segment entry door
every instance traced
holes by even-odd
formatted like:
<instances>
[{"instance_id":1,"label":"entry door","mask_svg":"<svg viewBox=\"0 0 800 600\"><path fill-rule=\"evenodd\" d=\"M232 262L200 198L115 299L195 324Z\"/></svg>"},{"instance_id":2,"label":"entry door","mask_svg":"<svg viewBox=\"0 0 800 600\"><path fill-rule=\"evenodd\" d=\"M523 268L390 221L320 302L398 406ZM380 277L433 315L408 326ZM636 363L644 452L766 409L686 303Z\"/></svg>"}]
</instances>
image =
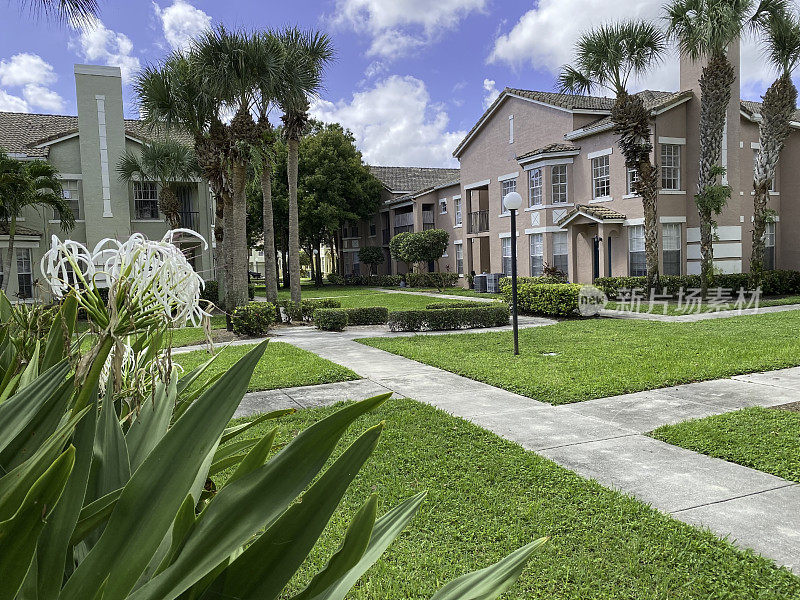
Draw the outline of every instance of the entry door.
<instances>
[{"instance_id":1,"label":"entry door","mask_svg":"<svg viewBox=\"0 0 800 600\"><path fill-rule=\"evenodd\" d=\"M593 266L593 281L600 277L600 269L599 250L600 240L596 235L593 239L593 250L592 254Z\"/></svg>"}]
</instances>

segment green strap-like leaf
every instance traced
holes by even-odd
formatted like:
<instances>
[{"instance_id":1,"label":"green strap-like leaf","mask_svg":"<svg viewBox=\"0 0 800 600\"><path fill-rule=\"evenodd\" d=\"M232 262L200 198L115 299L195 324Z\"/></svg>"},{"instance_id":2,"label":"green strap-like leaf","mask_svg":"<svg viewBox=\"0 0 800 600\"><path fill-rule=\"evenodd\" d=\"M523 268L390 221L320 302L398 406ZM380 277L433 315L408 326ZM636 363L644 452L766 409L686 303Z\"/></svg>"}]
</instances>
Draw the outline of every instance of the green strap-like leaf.
<instances>
[{"instance_id":1,"label":"green strap-like leaf","mask_svg":"<svg viewBox=\"0 0 800 600\"><path fill-rule=\"evenodd\" d=\"M71 446L60 455L30 488L18 510L10 519L0 522L0 571L3 581L0 587L0 600L13 600L29 569L35 553L39 535L46 522L46 518L52 511L62 493L74 463L75 455L75 448Z\"/></svg>"},{"instance_id":2,"label":"green strap-like leaf","mask_svg":"<svg viewBox=\"0 0 800 600\"><path fill-rule=\"evenodd\" d=\"M226 485L253 471L263 466L270 451L274 443L278 428L276 427L265 435L248 453L241 461L239 465L232 475L228 478Z\"/></svg>"},{"instance_id":3,"label":"green strap-like leaf","mask_svg":"<svg viewBox=\"0 0 800 600\"><path fill-rule=\"evenodd\" d=\"M170 567L132 594L128 600L171 600L199 580L238 548L263 526L277 518L306 486L313 480L336 446L340 437L354 420L383 403L392 394L386 394L352 404L307 428L263 467L222 488L199 517L179 556Z\"/></svg>"},{"instance_id":4,"label":"green strap-like leaf","mask_svg":"<svg viewBox=\"0 0 800 600\"><path fill-rule=\"evenodd\" d=\"M380 557L416 514L426 494L424 492L408 499L388 512L375 522L366 550L357 559L358 553L354 551L358 536L353 534L353 548L348 545L349 541L347 537L342 547L331 560L325 569L313 578L308 587L291 599L294 600L342 600L360 578Z\"/></svg>"},{"instance_id":5,"label":"green strap-like leaf","mask_svg":"<svg viewBox=\"0 0 800 600\"><path fill-rule=\"evenodd\" d=\"M515 583L525 566L532 553L538 549L547 542L547 538L540 538L517 550L498 562L484 569L464 575L450 582L438 591L430 600L492 600L498 597Z\"/></svg>"},{"instance_id":6,"label":"green strap-like leaf","mask_svg":"<svg viewBox=\"0 0 800 600\"><path fill-rule=\"evenodd\" d=\"M181 548L186 537L193 527L196 521L195 512L195 507L196 503L191 494L186 497L175 518L171 534L171 544L169 549L156 572L158 574L171 564Z\"/></svg>"},{"instance_id":7,"label":"green strap-like leaf","mask_svg":"<svg viewBox=\"0 0 800 600\"><path fill-rule=\"evenodd\" d=\"M104 600L120 600L126 597L150 562L173 522L180 507L198 477L198 469L210 454L245 393L253 371L267 345L263 342L249 352L224 374L217 384L205 392L172 427L134 473L123 491L99 541L84 559L64 586L59 600L83 600L88 590L97 590L105 580ZM146 522L130 516L140 514L147 508Z\"/></svg>"},{"instance_id":8,"label":"green strap-like leaf","mask_svg":"<svg viewBox=\"0 0 800 600\"><path fill-rule=\"evenodd\" d=\"M122 491L122 487L109 493L83 507L81 510L69 541L69 545L74 545L81 541L90 533L107 520L114 508L118 499Z\"/></svg>"},{"instance_id":9,"label":"green strap-like leaf","mask_svg":"<svg viewBox=\"0 0 800 600\"><path fill-rule=\"evenodd\" d=\"M223 444L251 428L267 420L276 419L296 412L296 409L283 409L260 415L252 420L244 423L226 428L220 441L220 444Z\"/></svg>"},{"instance_id":10,"label":"green strap-like leaf","mask_svg":"<svg viewBox=\"0 0 800 600\"><path fill-rule=\"evenodd\" d=\"M141 407L137 418L131 425L125 437L129 454L131 471L135 471L168 430L177 393L176 388L177 384L176 377L172 377L168 387L164 386L163 382L158 383L152 399L147 399Z\"/></svg>"},{"instance_id":11,"label":"green strap-like leaf","mask_svg":"<svg viewBox=\"0 0 800 600\"><path fill-rule=\"evenodd\" d=\"M51 327L42 360L41 368L45 371L65 358L66 350L66 345L72 337L75 327L77 315L77 300L74 293L70 293L64 301Z\"/></svg>"},{"instance_id":12,"label":"green strap-like leaf","mask_svg":"<svg viewBox=\"0 0 800 600\"><path fill-rule=\"evenodd\" d=\"M131 471L127 446L116 411L113 399L113 386L109 383L106 393L101 405L94 442L93 456L85 502L91 502L125 486L131 477Z\"/></svg>"},{"instance_id":13,"label":"green strap-like leaf","mask_svg":"<svg viewBox=\"0 0 800 600\"><path fill-rule=\"evenodd\" d=\"M17 388L19 390L24 390L29 385L38 377L39 373L40 342L37 340L34 351L30 360L30 361L21 375Z\"/></svg>"},{"instance_id":14,"label":"green strap-like leaf","mask_svg":"<svg viewBox=\"0 0 800 600\"><path fill-rule=\"evenodd\" d=\"M223 597L240 598L244 600L270 600L277 597L313 548L348 487L376 446L383 427L382 423L367 431L354 442L302 497L301 501L294 504L231 564L226 573Z\"/></svg>"}]
</instances>

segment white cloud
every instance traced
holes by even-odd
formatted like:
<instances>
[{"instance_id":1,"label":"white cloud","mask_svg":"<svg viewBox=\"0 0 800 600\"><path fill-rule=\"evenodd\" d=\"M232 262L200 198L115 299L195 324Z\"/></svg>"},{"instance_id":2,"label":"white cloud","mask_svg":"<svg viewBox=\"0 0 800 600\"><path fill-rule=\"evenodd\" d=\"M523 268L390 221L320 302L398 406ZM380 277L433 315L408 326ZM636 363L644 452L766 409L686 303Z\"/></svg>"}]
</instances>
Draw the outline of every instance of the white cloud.
<instances>
[{"instance_id":1,"label":"white cloud","mask_svg":"<svg viewBox=\"0 0 800 600\"><path fill-rule=\"evenodd\" d=\"M483 100L483 106L485 110L496 100L500 93L496 86L496 81L486 78L483 82L483 88L486 93L486 95Z\"/></svg>"},{"instance_id":2,"label":"white cloud","mask_svg":"<svg viewBox=\"0 0 800 600\"><path fill-rule=\"evenodd\" d=\"M312 103L311 116L326 122L338 122L353 132L366 161L372 164L431 166L457 166L457 162L452 156L452 151L467 132L448 130L449 117L441 105L433 105L429 94L423 81L410 76L393 75L378 82L370 89L355 93L350 101L342 100L335 102L317 100Z\"/></svg>"},{"instance_id":3,"label":"white cloud","mask_svg":"<svg viewBox=\"0 0 800 600\"><path fill-rule=\"evenodd\" d=\"M71 45L80 52L84 60L95 62L101 62L109 66L118 66L121 70L123 80L130 80L134 73L140 69L140 63L139 58L133 55L133 44L127 35L108 29L98 18L79 28L79 39Z\"/></svg>"},{"instance_id":4,"label":"white cloud","mask_svg":"<svg viewBox=\"0 0 800 600\"><path fill-rule=\"evenodd\" d=\"M0 61L0 84L6 86L22 86L33 83L38 84L53 83L56 79L56 75L52 66L38 55L27 53L19 53L6 60Z\"/></svg>"},{"instance_id":5,"label":"white cloud","mask_svg":"<svg viewBox=\"0 0 800 600\"><path fill-rule=\"evenodd\" d=\"M468 14L485 9L488 0L439 0L435 2L428 0L337 0L334 22L351 26L358 32L369 34L373 38L367 55L387 58L396 58L437 40L443 32L452 29Z\"/></svg>"},{"instance_id":6,"label":"white cloud","mask_svg":"<svg viewBox=\"0 0 800 600\"><path fill-rule=\"evenodd\" d=\"M44 86L37 84L31 83L24 86L23 91L23 96L29 105L40 108L47 111L55 113L62 111L64 108L64 99L56 92Z\"/></svg>"},{"instance_id":7,"label":"white cloud","mask_svg":"<svg viewBox=\"0 0 800 600\"><path fill-rule=\"evenodd\" d=\"M372 61L365 70L364 74L366 78L370 79L378 76L386 72L388 68L386 64L381 61Z\"/></svg>"},{"instance_id":8,"label":"white cloud","mask_svg":"<svg viewBox=\"0 0 800 600\"><path fill-rule=\"evenodd\" d=\"M604 0L540 0L536 7L526 12L510 30L496 38L487 63L505 63L513 67L529 66L546 70L555 77L562 66L572 61L575 42L580 34L603 23L617 20L642 18L658 23L662 22L662 3L649 0L633 0L611 3ZM742 40L742 90L751 93L756 90L763 92L769 78L765 72L763 61L751 35ZM679 83L679 62L676 50L672 51L661 64L632 85L633 90L646 89L677 90Z\"/></svg>"},{"instance_id":9,"label":"white cloud","mask_svg":"<svg viewBox=\"0 0 800 600\"><path fill-rule=\"evenodd\" d=\"M22 97L0 88L0 110L6 110L18 112L28 112L35 107L51 112L57 112L63 110L64 100L58 93L50 89L49 85L55 82L57 77L53 67L38 55L27 53L19 53L6 60L0 60L0 85L12 88L22 88Z\"/></svg>"},{"instance_id":10,"label":"white cloud","mask_svg":"<svg viewBox=\"0 0 800 600\"><path fill-rule=\"evenodd\" d=\"M0 88L0 111L15 112L29 112L30 110L28 105L25 100L17 96L10 94Z\"/></svg>"},{"instance_id":11,"label":"white cloud","mask_svg":"<svg viewBox=\"0 0 800 600\"><path fill-rule=\"evenodd\" d=\"M206 13L183 0L176 0L169 6L162 9L157 3L153 3L154 10L161 23L165 38L172 49L177 50L183 50L188 47L192 39L210 27L212 18Z\"/></svg>"}]
</instances>

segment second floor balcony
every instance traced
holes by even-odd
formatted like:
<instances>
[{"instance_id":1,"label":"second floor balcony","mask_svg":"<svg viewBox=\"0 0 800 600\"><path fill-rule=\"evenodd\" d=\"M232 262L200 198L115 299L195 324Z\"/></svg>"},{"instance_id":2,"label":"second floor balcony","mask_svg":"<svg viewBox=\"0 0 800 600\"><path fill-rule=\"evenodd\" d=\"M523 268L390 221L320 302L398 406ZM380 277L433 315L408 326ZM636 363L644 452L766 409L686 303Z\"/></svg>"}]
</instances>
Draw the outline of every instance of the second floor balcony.
<instances>
[{"instance_id":1,"label":"second floor balcony","mask_svg":"<svg viewBox=\"0 0 800 600\"><path fill-rule=\"evenodd\" d=\"M468 214L468 233L473 234L489 232L489 210L479 210Z\"/></svg>"}]
</instances>

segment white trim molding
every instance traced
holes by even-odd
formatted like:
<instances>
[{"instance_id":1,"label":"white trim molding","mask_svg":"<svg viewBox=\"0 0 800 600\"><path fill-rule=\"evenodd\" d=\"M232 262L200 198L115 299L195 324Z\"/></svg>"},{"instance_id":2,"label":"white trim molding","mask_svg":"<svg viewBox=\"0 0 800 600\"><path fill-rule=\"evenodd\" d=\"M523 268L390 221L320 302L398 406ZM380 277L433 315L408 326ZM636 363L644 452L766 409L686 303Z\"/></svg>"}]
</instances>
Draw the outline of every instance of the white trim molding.
<instances>
[{"instance_id":1,"label":"white trim molding","mask_svg":"<svg viewBox=\"0 0 800 600\"><path fill-rule=\"evenodd\" d=\"M663 216L659 218L660 223L686 223L687 221L686 216Z\"/></svg>"},{"instance_id":2,"label":"white trim molding","mask_svg":"<svg viewBox=\"0 0 800 600\"><path fill-rule=\"evenodd\" d=\"M82 173L59 173L56 177L61 180L82 180Z\"/></svg>"},{"instance_id":3,"label":"white trim molding","mask_svg":"<svg viewBox=\"0 0 800 600\"><path fill-rule=\"evenodd\" d=\"M682 190L659 189L659 194L664 195L685 195L687 191L683 190Z\"/></svg>"},{"instance_id":4,"label":"white trim molding","mask_svg":"<svg viewBox=\"0 0 800 600\"><path fill-rule=\"evenodd\" d=\"M511 232L500 232L498 236L500 239L511 238ZM520 234L518 230L516 233L516 237L519 237Z\"/></svg>"},{"instance_id":5,"label":"white trim molding","mask_svg":"<svg viewBox=\"0 0 800 600\"><path fill-rule=\"evenodd\" d=\"M467 185L463 185L465 190L469 190L482 187L487 186L491 183L491 179L486 179L481 181L475 182Z\"/></svg>"},{"instance_id":6,"label":"white trim molding","mask_svg":"<svg viewBox=\"0 0 800 600\"><path fill-rule=\"evenodd\" d=\"M604 156L613 155L613 146L608 148L592 152L587 154L587 159L590 160Z\"/></svg>"},{"instance_id":7,"label":"white trim molding","mask_svg":"<svg viewBox=\"0 0 800 600\"><path fill-rule=\"evenodd\" d=\"M529 160L519 161L525 171L552 166L575 164L573 158L557 158L547 159L553 155L545 154L535 159ZM575 151L573 155L578 156L580 151Z\"/></svg>"},{"instance_id":8,"label":"white trim molding","mask_svg":"<svg viewBox=\"0 0 800 600\"><path fill-rule=\"evenodd\" d=\"M627 219L623 222L623 226L627 227L631 226L635 226L644 225L644 218L635 218L633 219Z\"/></svg>"},{"instance_id":9,"label":"white trim molding","mask_svg":"<svg viewBox=\"0 0 800 600\"><path fill-rule=\"evenodd\" d=\"M455 245L461 245L463 244L463 240L461 239L457 240L454 240L453 243Z\"/></svg>"},{"instance_id":10,"label":"white trim molding","mask_svg":"<svg viewBox=\"0 0 800 600\"><path fill-rule=\"evenodd\" d=\"M97 107L99 146L103 207L103 218L113 218L111 203L109 165L105 109L105 95L95 95Z\"/></svg>"},{"instance_id":11,"label":"white trim molding","mask_svg":"<svg viewBox=\"0 0 800 600\"><path fill-rule=\"evenodd\" d=\"M658 141L659 144L682 145L686 145L686 138L659 136Z\"/></svg>"},{"instance_id":12,"label":"white trim molding","mask_svg":"<svg viewBox=\"0 0 800 600\"><path fill-rule=\"evenodd\" d=\"M513 179L515 179L519 177L519 172L512 172L514 173L510 173L503 175L502 175L497 178L498 182L501 182Z\"/></svg>"},{"instance_id":13,"label":"white trim molding","mask_svg":"<svg viewBox=\"0 0 800 600\"><path fill-rule=\"evenodd\" d=\"M525 234L530 235L549 233L564 232L567 230L557 226L543 226L545 227L529 228L525 230Z\"/></svg>"},{"instance_id":14,"label":"white trim molding","mask_svg":"<svg viewBox=\"0 0 800 600\"><path fill-rule=\"evenodd\" d=\"M753 150L760 150L761 148L761 144L758 142L751 142L750 147Z\"/></svg>"}]
</instances>

